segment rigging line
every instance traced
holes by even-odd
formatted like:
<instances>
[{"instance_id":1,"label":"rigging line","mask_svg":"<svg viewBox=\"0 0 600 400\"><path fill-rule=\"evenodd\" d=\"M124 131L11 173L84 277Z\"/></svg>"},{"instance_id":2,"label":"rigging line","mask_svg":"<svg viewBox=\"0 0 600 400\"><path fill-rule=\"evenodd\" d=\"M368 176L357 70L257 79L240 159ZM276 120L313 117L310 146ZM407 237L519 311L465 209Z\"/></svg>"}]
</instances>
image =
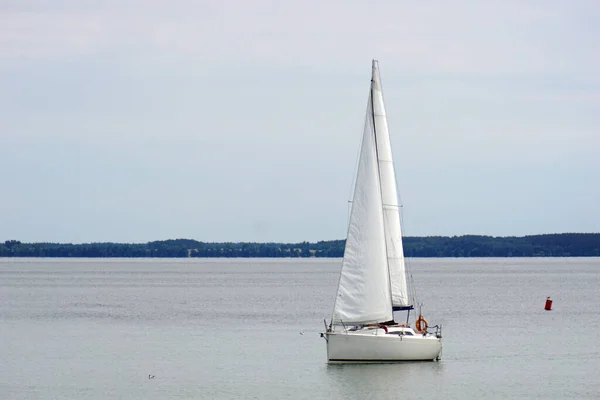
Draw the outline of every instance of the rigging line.
<instances>
[{"instance_id":1,"label":"rigging line","mask_svg":"<svg viewBox=\"0 0 600 400\"><path fill-rule=\"evenodd\" d=\"M404 241L403 244L403 254L405 257L405 269L407 278L409 281L409 293L406 294L412 297L412 303L417 306L418 300L418 295L417 290L412 272L413 268L412 262L408 260L409 259L405 256L404 247ZM401 232L405 233L404 232L404 225L403 210L404 212L403 206L401 206L399 216L400 216Z\"/></svg>"},{"instance_id":2,"label":"rigging line","mask_svg":"<svg viewBox=\"0 0 600 400\"><path fill-rule=\"evenodd\" d=\"M406 296L406 301L408 306L415 303L410 301L412 300L410 290L410 285L408 285L408 279L406 275L406 266L404 263L404 268L403 273L396 277L404 282L404 286L406 287L406 291L399 292L401 296ZM403 248L402 243L402 239L400 238L399 246L397 246L395 241L392 241L391 244L393 247L394 254L400 254L399 250ZM388 257L388 260L401 260L402 263L405 258L402 251L401 256L393 257Z\"/></svg>"},{"instance_id":3,"label":"rigging line","mask_svg":"<svg viewBox=\"0 0 600 400\"><path fill-rule=\"evenodd\" d=\"M412 272L412 266L409 270L408 275L409 275L411 291L412 291L413 301L414 304L417 305L419 301L419 299L416 287L414 278Z\"/></svg>"},{"instance_id":4,"label":"rigging line","mask_svg":"<svg viewBox=\"0 0 600 400\"><path fill-rule=\"evenodd\" d=\"M350 187L348 203L351 204L353 203L353 197L356 183L358 166L360 160L360 156L362 152L362 144L364 133L364 126L362 135L361 133L361 138L359 148L355 158L354 172ZM369 118L368 106L370 100L368 100L367 105L367 110L365 114L365 121ZM351 210L351 206L349 206L348 211L348 222L349 224Z\"/></svg>"},{"instance_id":5,"label":"rigging line","mask_svg":"<svg viewBox=\"0 0 600 400\"><path fill-rule=\"evenodd\" d=\"M400 208L403 208L403 203L402 196L400 192L401 191L397 189L397 194L396 192L397 199L396 199ZM394 178L396 185L397 188L401 187L398 184L398 179L397 175L394 169ZM401 221L402 219L402 214L401 216Z\"/></svg>"},{"instance_id":6,"label":"rigging line","mask_svg":"<svg viewBox=\"0 0 600 400\"><path fill-rule=\"evenodd\" d=\"M405 257L405 267L407 275L407 280L408 278L410 283L409 285L410 289L409 290L411 295L413 299L413 304L417 305L418 303L419 298L418 296L417 289L413 275L413 263L409 259Z\"/></svg>"}]
</instances>

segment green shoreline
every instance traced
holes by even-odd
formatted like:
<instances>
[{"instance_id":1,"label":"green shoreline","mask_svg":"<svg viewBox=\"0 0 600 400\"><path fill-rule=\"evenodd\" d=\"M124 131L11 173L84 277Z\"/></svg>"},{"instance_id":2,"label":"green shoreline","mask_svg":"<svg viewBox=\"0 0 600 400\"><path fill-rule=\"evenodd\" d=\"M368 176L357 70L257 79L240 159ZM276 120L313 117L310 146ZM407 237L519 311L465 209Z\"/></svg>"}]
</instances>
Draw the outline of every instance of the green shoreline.
<instances>
[{"instance_id":1,"label":"green shoreline","mask_svg":"<svg viewBox=\"0 0 600 400\"><path fill-rule=\"evenodd\" d=\"M202 242L189 239L173 239L139 244L115 243L86 243L82 244L40 243L22 243L17 240L8 240L0 245L0 257L72 257L95 258L117 257L136 258L146 257L155 258L252 258L327 257L338 258L343 256L345 240L291 243L252 243L248 242L228 243ZM408 237L403 238L405 256L413 258L444 257L600 257L600 233L561 233L523 236L519 237L496 237L479 235Z\"/></svg>"}]
</instances>

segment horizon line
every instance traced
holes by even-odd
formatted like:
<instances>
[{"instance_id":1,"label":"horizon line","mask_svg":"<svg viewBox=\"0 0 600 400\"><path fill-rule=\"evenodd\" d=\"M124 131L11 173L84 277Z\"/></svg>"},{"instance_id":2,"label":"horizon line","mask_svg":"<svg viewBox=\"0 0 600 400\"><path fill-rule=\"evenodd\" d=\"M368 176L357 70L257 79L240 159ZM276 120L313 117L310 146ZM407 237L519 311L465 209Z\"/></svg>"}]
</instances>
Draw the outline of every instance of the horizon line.
<instances>
[{"instance_id":1,"label":"horizon line","mask_svg":"<svg viewBox=\"0 0 600 400\"><path fill-rule=\"evenodd\" d=\"M299 241L213 241L209 241L180 237L179 238L159 239L141 242L101 241L73 242L61 242L43 241L25 242L18 239L8 239L0 242L2 245L8 242L15 241L26 244L56 244L61 245L70 244L74 245L85 244L103 244L107 243L114 244L146 244L154 242L162 242L172 240L187 240L205 243L237 243L260 244L267 244L271 243L286 244L313 243L339 241L347 240L345 238L339 239L327 239L312 241L307 240ZM560 233L544 233L520 235L501 235L471 234L449 235L441 235L437 234L427 235L403 236L402 239L413 238L420 238L443 237L449 238L464 237L474 237L503 238L521 238L537 236L558 235L600 235L600 232L562 232Z\"/></svg>"}]
</instances>

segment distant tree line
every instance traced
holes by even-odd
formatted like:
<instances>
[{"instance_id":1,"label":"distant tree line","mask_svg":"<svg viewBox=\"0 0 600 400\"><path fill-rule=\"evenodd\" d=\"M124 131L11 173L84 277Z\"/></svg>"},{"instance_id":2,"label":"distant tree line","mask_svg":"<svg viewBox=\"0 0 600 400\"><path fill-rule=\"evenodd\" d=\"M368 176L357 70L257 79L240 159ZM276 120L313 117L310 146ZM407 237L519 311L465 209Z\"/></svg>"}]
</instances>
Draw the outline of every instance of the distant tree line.
<instances>
[{"instance_id":1,"label":"distant tree line","mask_svg":"<svg viewBox=\"0 0 600 400\"><path fill-rule=\"evenodd\" d=\"M74 244L42 243L23 243L17 240L9 240L0 244L0 257L174 257L178 258L193 257L204 258L265 257L269 258L282 257L343 257L345 240L292 243L212 243L186 239L173 240L155 241L142 244L102 243ZM469 235L448 237L440 236L418 237L407 237L403 239L405 257L567 257L600 256L600 233L564 233L526 236L522 237L500 237Z\"/></svg>"}]
</instances>

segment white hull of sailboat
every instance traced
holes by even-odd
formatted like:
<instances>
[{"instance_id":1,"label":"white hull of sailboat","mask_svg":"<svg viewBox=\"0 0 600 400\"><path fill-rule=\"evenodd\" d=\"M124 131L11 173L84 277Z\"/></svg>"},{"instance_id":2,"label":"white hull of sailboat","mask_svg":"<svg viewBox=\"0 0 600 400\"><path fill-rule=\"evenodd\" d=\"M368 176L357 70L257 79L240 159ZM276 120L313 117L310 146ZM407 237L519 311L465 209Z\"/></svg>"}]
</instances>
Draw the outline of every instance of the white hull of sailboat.
<instances>
[{"instance_id":1,"label":"white hull of sailboat","mask_svg":"<svg viewBox=\"0 0 600 400\"><path fill-rule=\"evenodd\" d=\"M427 336L417 335L412 337L384 334L362 334L339 332L330 332L326 335L328 363L388 362L409 361L432 361L438 358L442 348L441 339L434 336Z\"/></svg>"}]
</instances>

